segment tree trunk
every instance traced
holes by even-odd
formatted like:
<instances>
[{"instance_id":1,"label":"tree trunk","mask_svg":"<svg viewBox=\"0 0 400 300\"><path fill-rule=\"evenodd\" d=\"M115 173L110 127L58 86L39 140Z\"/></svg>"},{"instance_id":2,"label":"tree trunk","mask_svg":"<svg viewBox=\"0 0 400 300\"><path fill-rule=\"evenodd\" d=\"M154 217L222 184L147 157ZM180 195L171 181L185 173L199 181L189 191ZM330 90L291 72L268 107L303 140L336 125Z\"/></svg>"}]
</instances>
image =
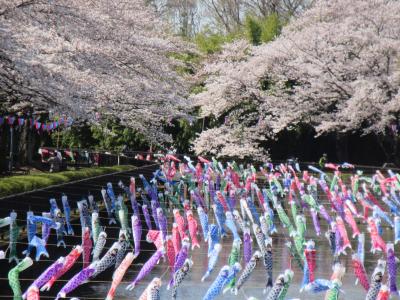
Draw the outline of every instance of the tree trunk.
<instances>
[{"instance_id":1,"label":"tree trunk","mask_svg":"<svg viewBox=\"0 0 400 300\"><path fill-rule=\"evenodd\" d=\"M336 151L337 161L340 162L344 162L348 160L348 135L345 133L336 133Z\"/></svg>"},{"instance_id":2,"label":"tree trunk","mask_svg":"<svg viewBox=\"0 0 400 300\"><path fill-rule=\"evenodd\" d=\"M381 135L375 135L377 141L385 156L386 161L387 163L390 159L390 155L385 146L383 138Z\"/></svg>"},{"instance_id":3,"label":"tree trunk","mask_svg":"<svg viewBox=\"0 0 400 300\"><path fill-rule=\"evenodd\" d=\"M399 135L376 135L377 141L385 156L387 164L388 163L393 163L397 166L400 166L400 139Z\"/></svg>"},{"instance_id":4,"label":"tree trunk","mask_svg":"<svg viewBox=\"0 0 400 300\"><path fill-rule=\"evenodd\" d=\"M28 130L27 147L27 161L28 165L32 165L33 163L33 157L35 146L35 134L32 128Z\"/></svg>"},{"instance_id":5,"label":"tree trunk","mask_svg":"<svg viewBox=\"0 0 400 300\"><path fill-rule=\"evenodd\" d=\"M399 148L400 141L400 137L397 133L393 138L392 155L392 159L394 163L396 166L400 166L400 146Z\"/></svg>"},{"instance_id":6,"label":"tree trunk","mask_svg":"<svg viewBox=\"0 0 400 300\"><path fill-rule=\"evenodd\" d=\"M0 127L0 173L2 173L6 171L7 169L7 161L6 157L8 156L8 147L9 143L8 136L7 137L8 130L3 126L4 127Z\"/></svg>"},{"instance_id":7,"label":"tree trunk","mask_svg":"<svg viewBox=\"0 0 400 300\"><path fill-rule=\"evenodd\" d=\"M23 166L27 165L28 161L28 144L29 142L28 137L30 129L28 125L24 124L20 133L19 143L17 148L18 154L18 164L22 166Z\"/></svg>"}]
</instances>

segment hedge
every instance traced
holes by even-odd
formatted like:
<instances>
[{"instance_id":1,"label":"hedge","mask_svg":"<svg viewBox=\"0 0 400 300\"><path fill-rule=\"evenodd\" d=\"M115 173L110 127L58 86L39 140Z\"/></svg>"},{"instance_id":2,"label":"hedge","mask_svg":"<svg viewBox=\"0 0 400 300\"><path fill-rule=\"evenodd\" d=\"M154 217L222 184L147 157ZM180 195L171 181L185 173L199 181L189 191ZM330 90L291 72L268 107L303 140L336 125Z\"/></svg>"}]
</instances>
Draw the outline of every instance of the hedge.
<instances>
[{"instance_id":1,"label":"hedge","mask_svg":"<svg viewBox=\"0 0 400 300\"><path fill-rule=\"evenodd\" d=\"M120 171L127 171L133 169L134 167L130 165L121 165L123 166L101 167L96 167L88 168L72 171L65 171L57 173L43 173L31 175L25 175L5 177L0 179L0 197L8 196L13 194L31 191L40 188L44 188L49 186L87 178Z\"/></svg>"}]
</instances>

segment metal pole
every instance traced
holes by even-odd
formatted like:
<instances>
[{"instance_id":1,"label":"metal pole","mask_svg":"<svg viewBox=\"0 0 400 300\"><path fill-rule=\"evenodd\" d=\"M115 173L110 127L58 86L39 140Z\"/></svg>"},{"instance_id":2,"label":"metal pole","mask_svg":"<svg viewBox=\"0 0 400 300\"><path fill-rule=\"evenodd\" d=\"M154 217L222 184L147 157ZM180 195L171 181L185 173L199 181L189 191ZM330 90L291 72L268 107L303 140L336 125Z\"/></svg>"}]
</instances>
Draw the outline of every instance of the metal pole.
<instances>
[{"instance_id":1,"label":"metal pole","mask_svg":"<svg viewBox=\"0 0 400 300\"><path fill-rule=\"evenodd\" d=\"M10 126L10 145L9 162L9 172L12 173L13 165L13 126Z\"/></svg>"}]
</instances>

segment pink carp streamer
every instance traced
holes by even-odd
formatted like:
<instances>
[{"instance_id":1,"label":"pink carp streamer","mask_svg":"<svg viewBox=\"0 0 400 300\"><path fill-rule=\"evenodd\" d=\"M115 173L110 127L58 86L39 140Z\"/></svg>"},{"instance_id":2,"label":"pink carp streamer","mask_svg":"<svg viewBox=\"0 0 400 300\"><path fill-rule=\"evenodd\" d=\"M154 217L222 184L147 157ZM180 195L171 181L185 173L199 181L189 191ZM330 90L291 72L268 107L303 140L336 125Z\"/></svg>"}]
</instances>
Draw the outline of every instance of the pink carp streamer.
<instances>
[{"instance_id":1,"label":"pink carp streamer","mask_svg":"<svg viewBox=\"0 0 400 300\"><path fill-rule=\"evenodd\" d=\"M106 300L110 300L114 299L115 293L117 288L121 282L126 272L133 262L136 256L132 252L128 252L125 257L117 269L114 271L112 283L107 295Z\"/></svg>"}]
</instances>

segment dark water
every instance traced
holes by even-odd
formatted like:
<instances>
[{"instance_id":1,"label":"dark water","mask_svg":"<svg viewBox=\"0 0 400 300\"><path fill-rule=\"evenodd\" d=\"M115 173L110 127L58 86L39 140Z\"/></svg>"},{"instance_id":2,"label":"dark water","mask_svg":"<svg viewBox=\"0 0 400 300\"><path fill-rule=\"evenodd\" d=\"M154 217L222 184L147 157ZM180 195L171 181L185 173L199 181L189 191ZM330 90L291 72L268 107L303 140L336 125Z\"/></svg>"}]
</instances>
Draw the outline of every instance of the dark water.
<instances>
[{"instance_id":1,"label":"dark water","mask_svg":"<svg viewBox=\"0 0 400 300\"><path fill-rule=\"evenodd\" d=\"M202 299L212 281L217 275L220 268L227 263L231 245L231 238L225 238L223 241L223 249L220 254L219 261L211 276L207 278L205 282L201 282L201 278L207 270L207 244L202 243L200 249L196 249L190 253L194 262L192 274L183 282L179 290L178 299ZM154 276L162 277L164 284L161 291L162 299L166 299L170 297L170 292L165 287L169 279L169 274L166 273L167 265L165 262L160 262L149 276L143 280L132 292L124 289L140 270L140 266L134 265L124 277L125 283L121 284L118 290L116 299L137 299ZM229 292L224 295L220 295L217 299L246 299L251 296L261 299L266 298L263 294L263 289L265 285L265 271L262 262L260 262L247 282L236 297ZM317 267L315 273L315 278L324 278L329 279L332 273L331 265L332 259L327 241L325 237L315 237L313 225L309 224L307 234L309 238L313 238L316 243L317 249ZM346 273L343 280L343 292L340 299L364 299L365 295L363 288L359 285L355 285L355 279L351 265L351 254L348 250L348 256L340 256L340 260L346 268ZM285 238L282 234L278 234L273 238L274 272L274 277L289 267L290 262L288 250L284 244ZM302 270L293 264L294 278L286 299L298 298L301 299L323 299L324 294L311 295L305 292L301 293L299 291L301 286L302 276ZM102 283L89 283L86 289L82 288L76 293L85 297L95 296L100 298L105 296L110 285ZM373 255L368 252L369 248L369 240L367 236L366 245L366 251L365 266L368 274L372 274L376 264L376 260L382 256L378 254ZM392 231L388 228L384 234L388 238L392 236ZM356 239L353 242L353 248L356 249ZM280 233L285 230L281 228Z\"/></svg>"},{"instance_id":2,"label":"dark water","mask_svg":"<svg viewBox=\"0 0 400 300\"><path fill-rule=\"evenodd\" d=\"M177 299L202 299L211 283L217 275L220 268L227 263L232 241L230 237L223 239L223 247L219 259L218 264L211 275L205 282L201 282L201 278L207 270L207 243L201 243L201 248L193 250L191 254L194 263L191 275L182 283ZM162 261L155 268L150 275L143 280L133 291L127 291L125 288L135 277L140 270L141 266L134 264L129 270L124 278L124 282L120 285L116 294L116 299L137 299L141 294L153 277L162 277L163 282L163 286L161 290L162 299L170 298L170 291L167 291L166 286L170 278L167 269L167 263ZM229 292L224 295L220 295L217 299L246 299L251 296L255 297L259 299L264 299L263 290L265 283L265 270L261 260L246 284L245 284L236 297ZM312 224L308 224L307 232L308 238L313 238L316 243L317 253L317 267L315 273L315 278L322 278L329 279L332 273L331 264L332 260L327 239L324 237L316 237L314 233L314 229ZM340 260L346 268L346 273L343 280L343 286L342 288L345 293L341 294L340 299L364 299L366 293L360 285L355 285L355 279L351 265L351 254L348 250L348 256L340 256ZM288 250L284 244L285 238L282 234L278 234L273 238L274 272L274 277L289 267L290 262ZM287 295L287 299L323 299L324 294L311 295L305 292L299 292L301 286L302 276L302 271L293 263L294 278ZM106 295L110 284L102 283L90 283L85 286L80 288L73 294L78 296L102 298ZM381 258L380 254L372 255L369 251L369 240L367 236L366 241L366 251L365 266L369 275L373 273L377 259ZM391 229L386 229L384 234L387 238L391 237L393 233ZM356 249L357 245L356 240L352 240L353 248ZM279 232L285 232L281 227ZM257 247L254 243L252 247Z\"/></svg>"},{"instance_id":3,"label":"dark water","mask_svg":"<svg viewBox=\"0 0 400 300\"><path fill-rule=\"evenodd\" d=\"M182 284L179 290L178 299L202 299L208 288L217 275L220 268L227 263L231 247L231 236L223 239L223 246L217 266L209 278L204 282L200 280L207 269L207 244L202 242L201 248L189 252L194 262L192 273ZM144 280L132 291L126 291L126 287L135 277L140 270L141 266L154 251L151 245L143 241L144 250L128 271L117 291L115 299L137 299L154 276L161 277L163 281L163 286L161 290L162 299L170 298L170 292L165 289L170 278L166 263L162 260ZM308 223L307 232L307 238L313 238L316 243L317 255L317 267L315 273L315 278L329 278L331 274L331 268L332 258L326 238L315 236L313 225ZM111 284L112 271L107 271L94 280L78 288L68 296L83 299L104 299ZM265 297L262 292L265 284L265 271L261 260L248 281L239 292L238 296L234 297L230 292L221 296L217 299L246 299L251 296L261 299ZM290 266L289 252L284 244L286 240L284 233L285 229L279 227L279 233L273 237L274 272L274 277ZM360 284L356 286L350 259L350 251L348 255L339 257L346 268L346 274L343 280L343 292L340 299L362 299L366 296ZM299 293L302 279L302 271L293 263L294 278L288 293L287 299L297 298L302 299L322 299L323 294L311 295L305 292ZM33 279L52 262L38 262L32 268L21 273L22 285L25 289ZM54 297L56 292L65 284L65 280L71 278L75 272L80 270L76 267L62 277L62 281L57 283L49 293L41 293L43 299L50 299ZM377 259L382 256L378 254L373 255L368 252L369 246L369 240L367 234L366 247L366 258L365 263L368 274L372 273ZM56 253L51 253L51 258L66 254L69 250L62 250L58 249ZM393 234L392 230L387 228L384 233L388 240ZM1 295L9 295L8 288L5 294L1 288ZM1 263L2 268L7 268L8 264ZM353 248L356 249L356 240L353 240ZM107 246L111 245L113 241L109 240ZM255 241L253 241L253 249L256 249ZM50 249L55 247L49 246Z\"/></svg>"},{"instance_id":4,"label":"dark water","mask_svg":"<svg viewBox=\"0 0 400 300\"><path fill-rule=\"evenodd\" d=\"M226 264L231 250L232 238L228 236L222 240L223 247L216 267L211 275L205 282L201 282L201 278L207 270L207 244L201 241L201 248L190 252L194 265L191 273L182 284L178 293L178 299L202 299L210 285L217 275L221 267ZM170 292L165 289L170 278L167 263L162 260L144 280L137 285L133 291L126 291L126 286L135 278L144 262L151 256L155 248L143 240L142 247L143 251L127 272L117 291L115 299L138 299L141 294L153 277L162 277L163 285L161 291L161 299L170 299ZM317 237L309 215L308 219L306 239L312 239L316 242L317 258L317 266L315 272L315 278L329 279L331 275L333 258L330 252L328 240L322 235ZM246 299L252 296L260 299L264 299L263 291L266 277L263 263L260 261L250 278L236 297L229 292L224 295L220 295L217 299ZM108 270L92 281L80 287L67 296L70 297L78 297L82 299L104 299L111 284L112 270ZM52 261L62 255L66 255L70 250L70 246L65 249L55 247L56 238L54 234L50 238L48 247L50 255L50 260L45 259L35 263L32 267L21 273L21 286L24 291L34 279L50 265ZM273 246L274 278L290 266L290 255L284 243L288 240L286 230L278 225L278 233L273 236ZM347 256L340 256L340 260L346 268L346 273L343 280L343 292L339 299L364 299L366 293L360 285L355 286L355 279L351 265L351 251L347 250ZM302 272L293 261L294 278L286 299L323 299L324 294L311 295L305 292L299 293L302 279ZM11 266L3 259L0 263L0 298L11 299L11 291L8 286L7 273ZM370 277L377 261L382 255L378 253L374 255L369 252L370 246L369 235L366 231L365 225L361 223L359 226L361 231L366 232L366 240L365 247L366 251L365 266ZM58 291L81 267L80 262L56 283L50 292L41 292L41 299L53 299ZM65 189L72 195L76 195L84 191L98 189L95 196L95 200L100 200L99 187L102 183L93 183L74 188L70 187ZM33 201L30 207L34 210L48 210L47 198L51 197L51 192L47 195L37 195L38 198L46 198L46 206L37 200L36 205ZM111 246L118 233L118 228L112 226L107 227L108 238L107 247ZM385 226L383 234L386 241L393 240L393 230ZM69 245L80 244L80 236L66 237L65 241ZM112 178L115 190L116 184L121 177L126 183L130 175L126 175ZM358 249L356 239L351 239L351 229L347 228L354 249ZM323 234L326 230L328 224L321 218L321 227ZM79 220L74 220L75 233L79 232ZM19 254L26 246L26 239L18 247ZM0 217L7 216L6 209L2 209ZM256 242L253 237L253 250L256 250ZM209 214L211 224L213 221L213 214ZM169 224L171 227L172 219L170 212ZM103 218L102 225L106 225L107 220ZM104 211L101 216L106 218ZM109 178L102 180L108 182ZM22 207L21 202L17 207ZM77 196L76 201L81 200ZM146 235L144 231L142 238Z\"/></svg>"}]
</instances>

